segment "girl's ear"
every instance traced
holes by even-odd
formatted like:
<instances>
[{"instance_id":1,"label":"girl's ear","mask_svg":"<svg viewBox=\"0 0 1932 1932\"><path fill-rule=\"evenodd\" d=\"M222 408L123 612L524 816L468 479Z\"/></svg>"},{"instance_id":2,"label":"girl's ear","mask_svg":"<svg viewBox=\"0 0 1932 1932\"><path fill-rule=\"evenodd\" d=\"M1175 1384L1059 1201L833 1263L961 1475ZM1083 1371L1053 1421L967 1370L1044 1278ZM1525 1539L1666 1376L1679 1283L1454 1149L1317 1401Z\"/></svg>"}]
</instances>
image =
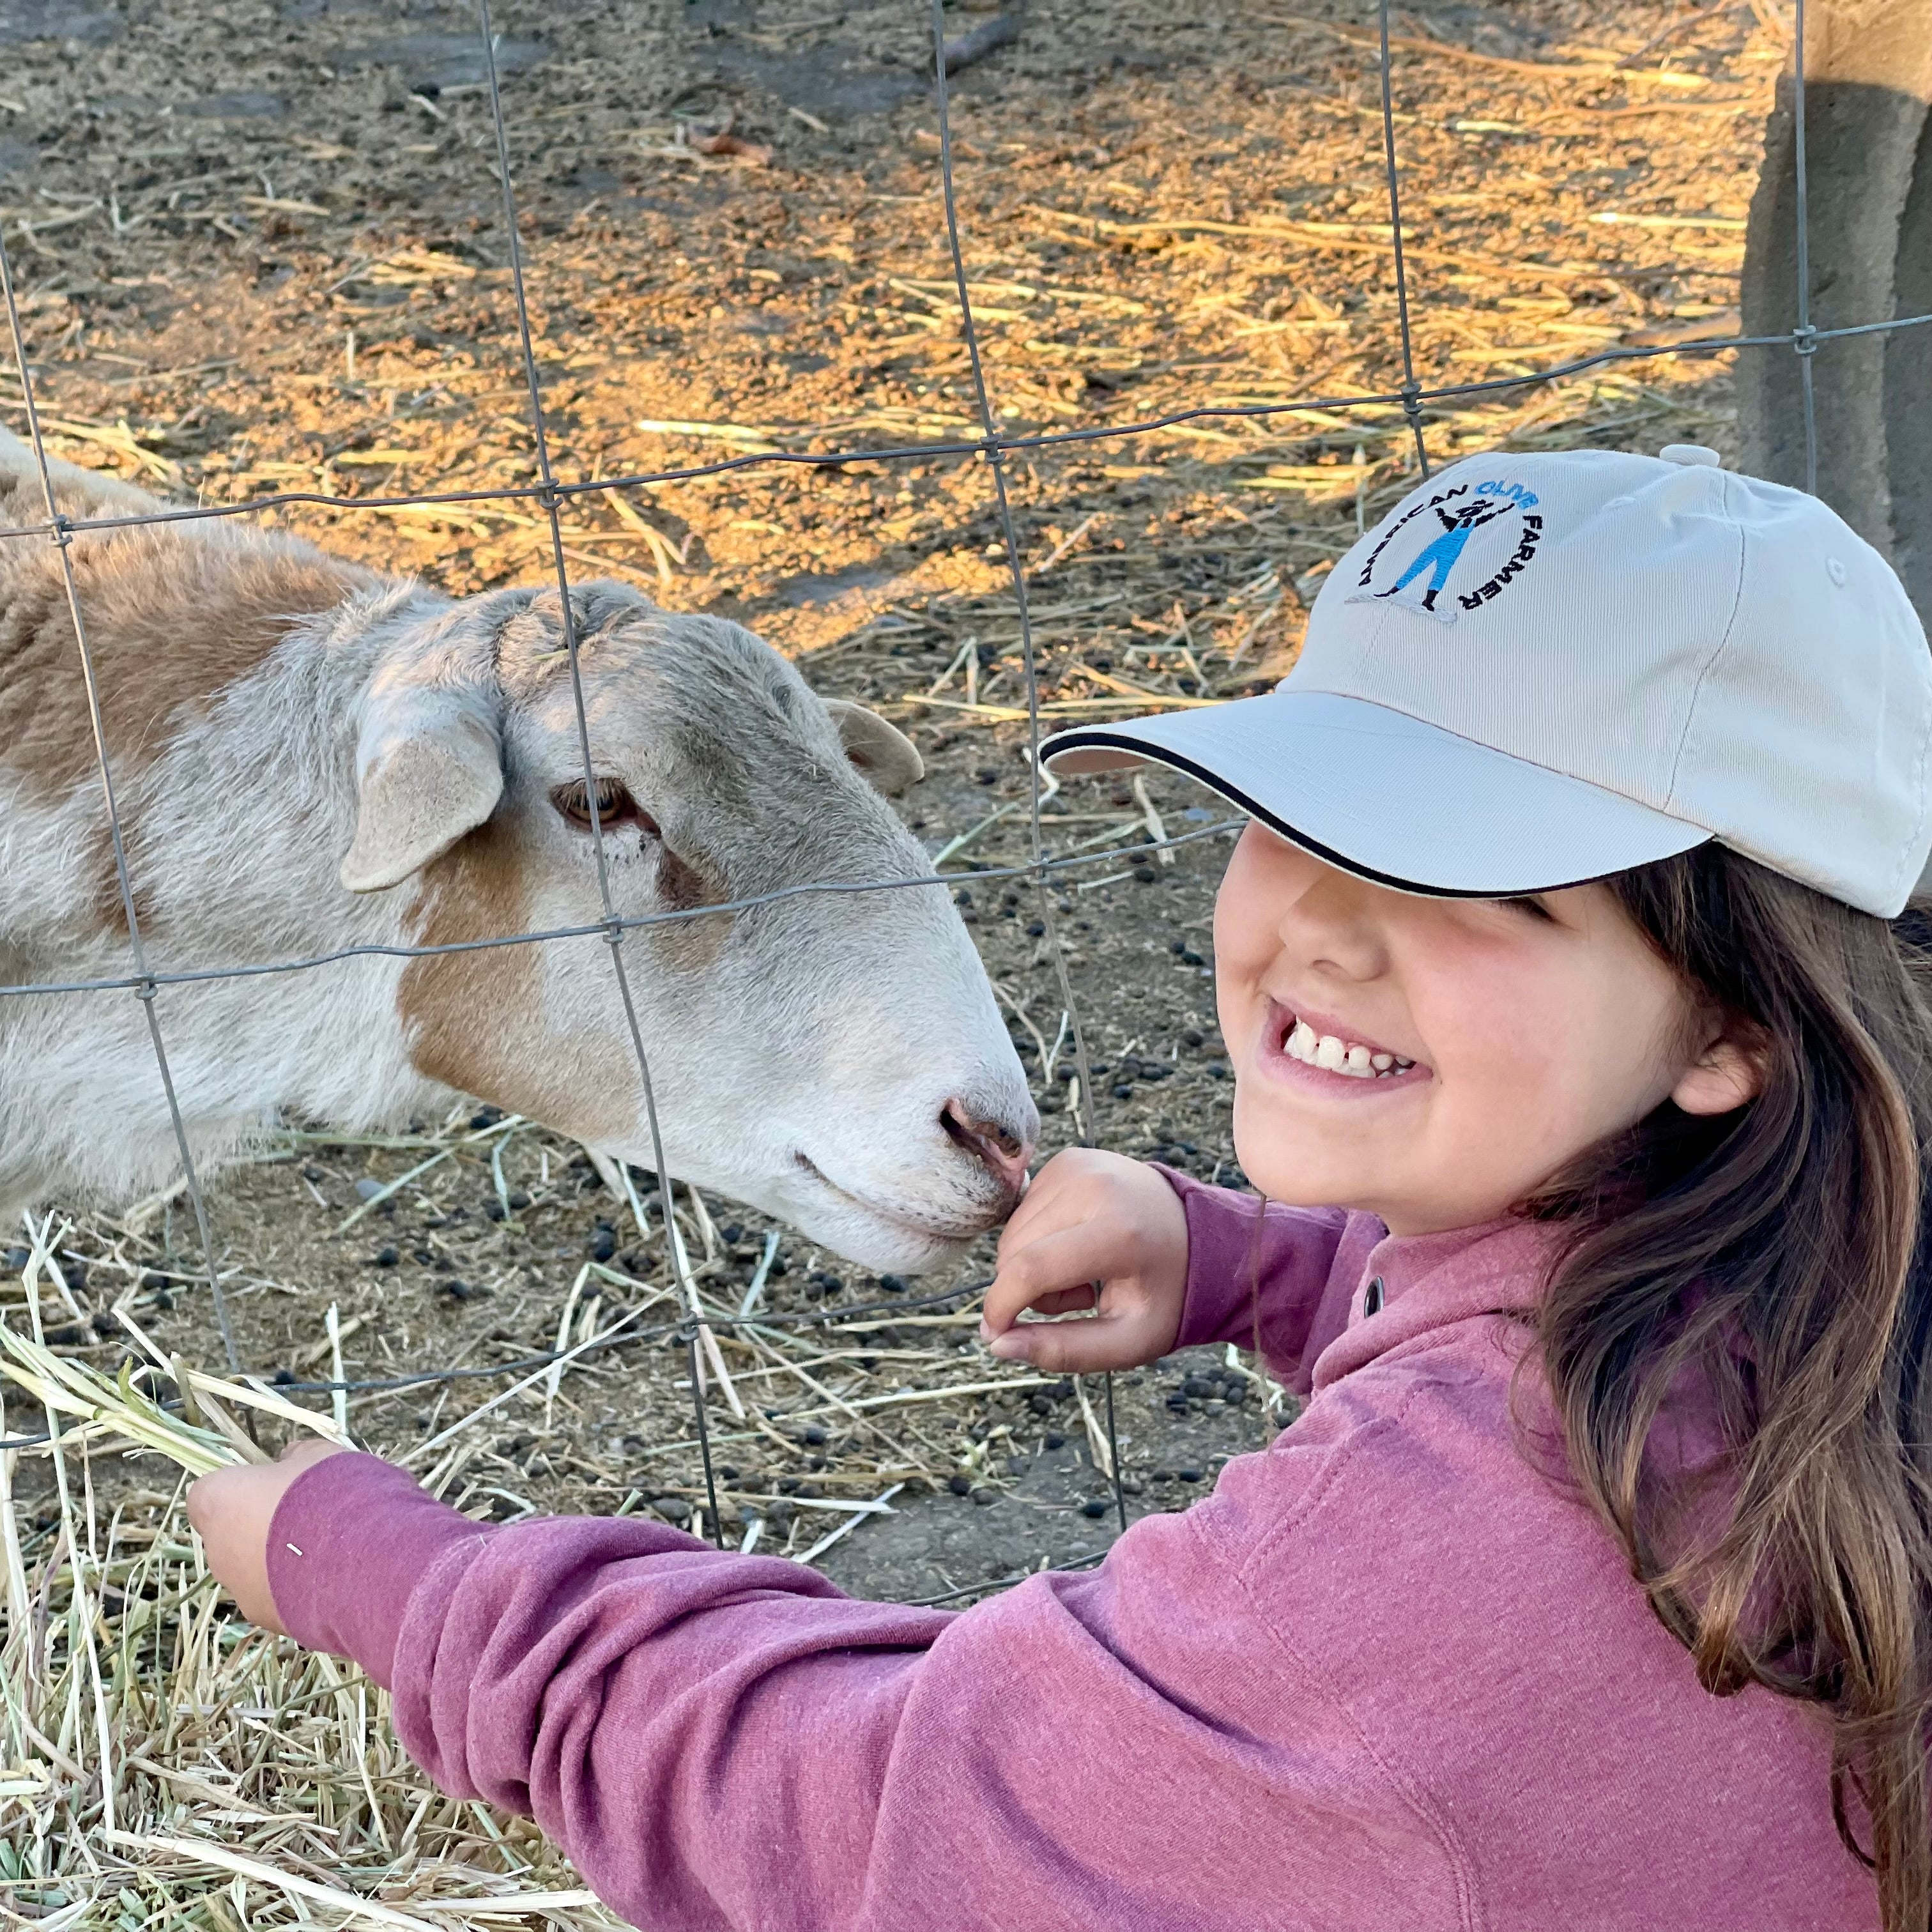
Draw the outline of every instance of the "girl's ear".
<instances>
[{"instance_id":1,"label":"girl's ear","mask_svg":"<svg viewBox=\"0 0 1932 1932\"><path fill-rule=\"evenodd\" d=\"M1738 1109L1756 1097L1764 1085L1766 1070L1765 1043L1732 1024L1723 1026L1682 1072L1669 1096L1684 1113L1700 1116L1716 1116Z\"/></svg>"}]
</instances>

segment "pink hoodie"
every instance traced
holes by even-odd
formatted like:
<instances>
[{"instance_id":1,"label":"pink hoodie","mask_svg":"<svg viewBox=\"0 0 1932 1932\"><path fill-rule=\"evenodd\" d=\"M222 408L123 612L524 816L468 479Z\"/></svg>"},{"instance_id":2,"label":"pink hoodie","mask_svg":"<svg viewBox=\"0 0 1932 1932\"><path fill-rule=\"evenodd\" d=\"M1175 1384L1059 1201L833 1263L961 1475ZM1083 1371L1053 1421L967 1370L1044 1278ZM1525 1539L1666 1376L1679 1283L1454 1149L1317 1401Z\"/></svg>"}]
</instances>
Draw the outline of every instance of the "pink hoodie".
<instances>
[{"instance_id":1,"label":"pink hoodie","mask_svg":"<svg viewBox=\"0 0 1932 1932\"><path fill-rule=\"evenodd\" d=\"M479 1527L374 1457L332 1457L302 1476L282 1501L271 1533L271 1587L285 1623L302 1642L353 1658L392 1690L403 1742L444 1790L535 1816L615 1910L652 1932L850 1928L871 1932L1210 1932L1698 1928L1698 1932L1864 1932L1877 1924L1875 1887L1834 1832L1826 1738L1816 1714L1757 1689L1723 1700L1704 1693L1593 1514L1524 1460L1510 1400L1545 1237L1522 1223L1400 1239L1361 1214L1270 1209L1258 1240L1260 1333L1270 1364L1312 1400L1268 1450L1230 1462L1210 1498L1129 1529L1096 1572L1041 1576L964 1612L855 1600L786 1559L717 1553L676 1530L631 1520L554 1519ZM1192 1241L1183 1343L1250 1340L1253 1199L1180 1181Z\"/></svg>"}]
</instances>

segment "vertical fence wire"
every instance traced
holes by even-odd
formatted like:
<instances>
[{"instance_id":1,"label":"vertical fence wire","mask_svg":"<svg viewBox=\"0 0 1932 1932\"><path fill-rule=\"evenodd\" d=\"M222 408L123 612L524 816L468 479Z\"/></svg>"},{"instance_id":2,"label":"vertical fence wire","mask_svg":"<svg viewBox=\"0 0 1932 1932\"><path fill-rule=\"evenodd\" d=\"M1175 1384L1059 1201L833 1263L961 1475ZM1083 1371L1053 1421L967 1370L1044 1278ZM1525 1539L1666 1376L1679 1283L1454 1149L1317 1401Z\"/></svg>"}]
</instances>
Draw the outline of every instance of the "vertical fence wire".
<instances>
[{"instance_id":1,"label":"vertical fence wire","mask_svg":"<svg viewBox=\"0 0 1932 1932\"><path fill-rule=\"evenodd\" d=\"M212 1229L156 1010L158 985L149 973L111 767L94 659L88 639L71 552L72 533L58 506L43 434L8 251L0 233L0 289L22 387L23 411L60 566L64 595L80 667L118 888L137 982L134 990L142 1010L193 1213L228 1368L238 1373L241 1364L214 1248Z\"/></svg>"},{"instance_id":2,"label":"vertical fence wire","mask_svg":"<svg viewBox=\"0 0 1932 1932\"><path fill-rule=\"evenodd\" d=\"M1097 1139L1097 1107L1085 1030L1066 956L1064 942L1046 862L1042 813L1043 778L1040 758L1041 737L1038 670L1025 569L1006 479L1004 446L986 374L974 316L960 232L952 159L943 0L931 0L941 188L947 242L976 409L983 433L982 454L991 473L1006 561L1014 590L1025 688L1028 733L1029 838L1034 876L1046 940L1072 1040L1081 1094L1075 1123L1079 1144L1093 1146ZM1104 1375L1104 1421L1115 1512L1120 1529L1127 1527L1125 1492L1114 1424L1114 1380L1111 1370Z\"/></svg>"},{"instance_id":3,"label":"vertical fence wire","mask_svg":"<svg viewBox=\"0 0 1932 1932\"><path fill-rule=\"evenodd\" d=\"M1405 416L1411 431L1421 478L1426 480L1432 472L1424 440L1419 386L1415 374L1408 291L1393 98L1389 0L1378 0L1378 23L1381 116L1387 194L1389 204L1403 380L1400 391Z\"/></svg>"},{"instance_id":4,"label":"vertical fence wire","mask_svg":"<svg viewBox=\"0 0 1932 1932\"><path fill-rule=\"evenodd\" d=\"M1792 346L1798 360L1804 441L1804 487L1808 494L1817 494L1818 454L1814 359L1819 344L1810 321L1805 48L1806 0L1796 0L1792 100L1796 315Z\"/></svg>"},{"instance_id":5,"label":"vertical fence wire","mask_svg":"<svg viewBox=\"0 0 1932 1932\"><path fill-rule=\"evenodd\" d=\"M596 869L598 894L609 956L640 1080L664 1225L667 1258L689 1318L692 1394L716 1540L724 1544L705 1415L705 1378L700 1371L700 1343L714 1363L720 1362L718 1342L705 1317L676 1222L672 1180L667 1165L650 1064L622 952L626 932L613 897L583 681L580 646L563 546L560 499L550 457L544 400L534 350L515 199L489 0L478 0L478 20L492 121L516 321L542 490L538 498L547 518Z\"/></svg>"}]
</instances>

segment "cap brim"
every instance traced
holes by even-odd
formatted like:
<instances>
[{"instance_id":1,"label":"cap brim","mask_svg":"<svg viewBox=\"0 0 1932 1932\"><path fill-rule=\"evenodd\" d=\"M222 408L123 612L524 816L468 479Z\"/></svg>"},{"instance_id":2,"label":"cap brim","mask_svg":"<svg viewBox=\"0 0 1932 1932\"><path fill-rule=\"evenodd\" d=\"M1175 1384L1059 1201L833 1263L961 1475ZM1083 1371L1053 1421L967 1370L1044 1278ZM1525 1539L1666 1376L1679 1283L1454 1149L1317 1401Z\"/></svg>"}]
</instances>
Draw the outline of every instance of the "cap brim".
<instances>
[{"instance_id":1,"label":"cap brim","mask_svg":"<svg viewBox=\"0 0 1932 1932\"><path fill-rule=\"evenodd\" d=\"M1430 896L1495 898L1558 890L1654 862L1708 842L1707 831L1618 794L1496 751L1377 704L1332 693L1279 689L1262 697L1055 734L1041 746L1042 763L1060 777L1155 761L1195 777L1313 855L1376 883Z\"/></svg>"}]
</instances>

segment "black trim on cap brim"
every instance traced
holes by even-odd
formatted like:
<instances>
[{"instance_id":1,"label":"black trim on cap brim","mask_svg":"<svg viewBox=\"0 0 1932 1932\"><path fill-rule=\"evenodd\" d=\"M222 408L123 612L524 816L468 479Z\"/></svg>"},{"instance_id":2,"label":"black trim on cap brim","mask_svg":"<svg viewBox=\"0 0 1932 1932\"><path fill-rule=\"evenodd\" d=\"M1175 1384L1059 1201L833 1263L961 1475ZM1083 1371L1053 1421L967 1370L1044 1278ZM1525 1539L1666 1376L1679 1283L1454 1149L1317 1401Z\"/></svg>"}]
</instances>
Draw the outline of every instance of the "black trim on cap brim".
<instances>
[{"instance_id":1,"label":"black trim on cap brim","mask_svg":"<svg viewBox=\"0 0 1932 1932\"><path fill-rule=\"evenodd\" d=\"M1083 730L1058 734L1040 750L1042 765L1068 752L1093 748L1121 750L1147 762L1159 763L1191 777L1229 800L1295 846L1331 866L1374 884L1414 896L1467 900L1496 900L1523 898L1594 883L1616 876L1622 868L1534 886L1488 890L1430 886L1379 872L1316 840L1224 778L1180 753L1102 730Z\"/></svg>"}]
</instances>

